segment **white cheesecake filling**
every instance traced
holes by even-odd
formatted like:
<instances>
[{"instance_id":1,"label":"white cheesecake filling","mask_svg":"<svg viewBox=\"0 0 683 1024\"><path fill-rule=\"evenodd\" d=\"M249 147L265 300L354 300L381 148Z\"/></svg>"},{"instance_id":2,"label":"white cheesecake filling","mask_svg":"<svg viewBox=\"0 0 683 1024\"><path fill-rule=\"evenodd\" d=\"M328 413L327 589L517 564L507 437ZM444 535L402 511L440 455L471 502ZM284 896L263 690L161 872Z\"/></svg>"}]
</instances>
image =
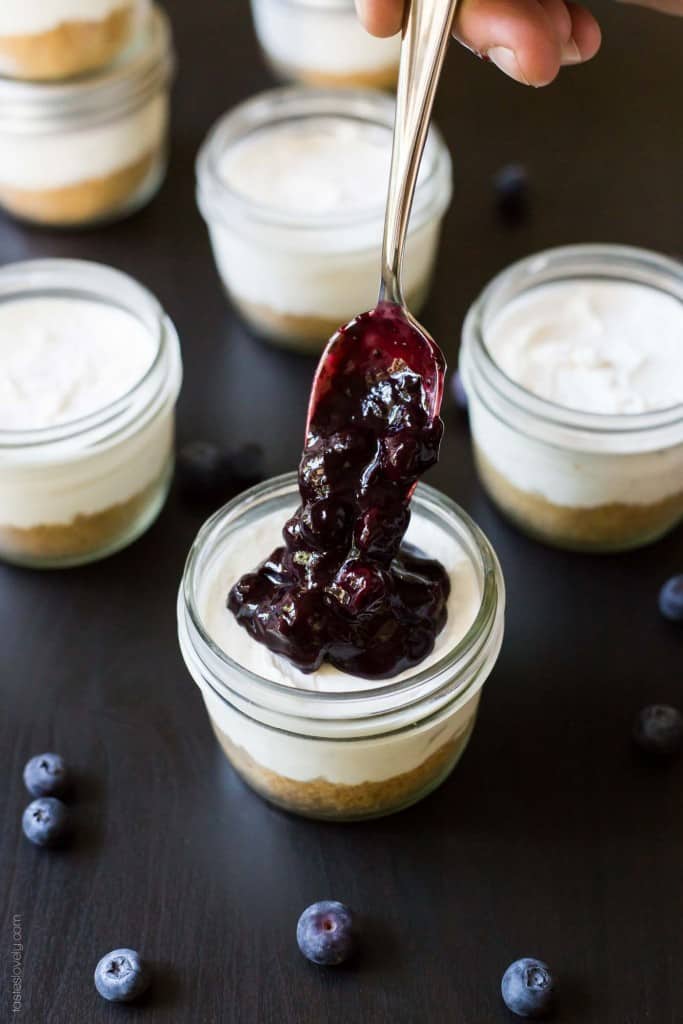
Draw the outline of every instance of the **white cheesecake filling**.
<instances>
[{"instance_id":1,"label":"white cheesecake filling","mask_svg":"<svg viewBox=\"0 0 683 1024\"><path fill-rule=\"evenodd\" d=\"M535 394L565 408L597 414L639 414L683 403L683 308L672 296L640 284L591 280L558 282L541 286L514 299L495 316L485 329L485 345L500 368L512 379ZM476 388L469 407L475 443L492 466L519 490L538 495L559 506L592 508L612 503L643 505L656 504L680 492L683 485L683 444L649 452L594 452L552 445L527 435L491 412L476 396Z\"/></svg>"},{"instance_id":2,"label":"white cheesecake filling","mask_svg":"<svg viewBox=\"0 0 683 1024\"><path fill-rule=\"evenodd\" d=\"M386 127L339 116L312 117L264 128L226 151L219 163L220 178L239 196L258 206L266 223L251 222L247 231L238 223L228 225L218 216L209 223L216 262L227 287L236 300L266 307L284 315L326 319L340 323L375 305L382 230L382 210L386 197L391 151L391 131ZM404 292L410 297L425 289L432 270L440 231L440 209L434 217L414 227L408 236L403 276ZM292 230L268 230L268 213L291 218ZM336 226L344 217L359 218L358 230ZM422 180L434 169L428 155L423 163ZM319 221L310 232L311 217Z\"/></svg>"},{"instance_id":3,"label":"white cheesecake filling","mask_svg":"<svg viewBox=\"0 0 683 1024\"><path fill-rule=\"evenodd\" d=\"M62 188L106 177L133 165L161 148L167 129L169 101L165 94L158 94L138 108L110 120L105 117L101 124L92 124L78 130L36 133L26 132L0 132L0 187L39 192Z\"/></svg>"},{"instance_id":4,"label":"white cheesecake filling","mask_svg":"<svg viewBox=\"0 0 683 1024\"><path fill-rule=\"evenodd\" d=\"M448 604L448 618L432 653L418 666L389 680L369 680L344 673L326 663L312 674L303 674L290 663L253 640L225 606L229 589L243 573L251 570L281 542L281 530L287 514L278 511L233 532L208 566L198 589L197 605L204 627L215 644L244 668L274 682L302 690L333 693L361 691L389 685L432 666L462 640L477 616L481 602L481 585L469 556L446 531L426 518L415 513L406 538L431 557L438 558L449 573L452 588ZM464 703L417 727L379 736L363 736L350 742L313 737L316 722L311 723L311 738L263 726L248 713L239 713L240 699L228 704L196 676L215 727L263 767L293 780L308 781L320 778L347 785L384 780L415 769L445 744L467 731L477 708L479 691Z\"/></svg>"},{"instance_id":5,"label":"white cheesecake filling","mask_svg":"<svg viewBox=\"0 0 683 1024\"><path fill-rule=\"evenodd\" d=\"M116 10L131 6L137 0L1 0L0 5L0 36L30 35L43 33L69 22L98 21L103 20Z\"/></svg>"},{"instance_id":6,"label":"white cheesecake filling","mask_svg":"<svg viewBox=\"0 0 683 1024\"><path fill-rule=\"evenodd\" d=\"M563 281L542 285L510 301L485 328L485 342L496 363L510 378L535 394L560 406L585 412L614 415L642 413L683 404L683 306L671 295L637 283L594 281Z\"/></svg>"},{"instance_id":7,"label":"white cheesecake filling","mask_svg":"<svg viewBox=\"0 0 683 1024\"><path fill-rule=\"evenodd\" d=\"M540 496L552 504L572 508L594 508L608 504L654 505L681 492L683 485L683 444L655 451L626 453L581 451L552 445L521 433L494 415L474 397L470 401L470 420L475 443L484 456L501 475L521 491Z\"/></svg>"},{"instance_id":8,"label":"white cheesecake filling","mask_svg":"<svg viewBox=\"0 0 683 1024\"><path fill-rule=\"evenodd\" d=\"M225 151L219 163L218 171L225 184L244 198L276 211L295 215L312 216L353 214L379 208L386 198L391 152L391 133L388 128L342 117L319 116L264 127Z\"/></svg>"},{"instance_id":9,"label":"white cheesecake filling","mask_svg":"<svg viewBox=\"0 0 683 1024\"><path fill-rule=\"evenodd\" d=\"M133 389L151 367L157 351L157 341L135 316L115 306L79 298L44 296L0 302L0 431L28 431L60 426L103 409ZM21 457L17 446L0 453L0 526L20 529L70 523L78 516L94 514L127 501L161 476L169 462L172 445L174 396L170 397L140 429L124 431L117 441L75 453L71 459L62 447L53 461L48 457Z\"/></svg>"},{"instance_id":10,"label":"white cheesecake filling","mask_svg":"<svg viewBox=\"0 0 683 1024\"><path fill-rule=\"evenodd\" d=\"M80 418L105 407L127 393L149 369L156 352L156 341L139 319L121 308L81 298L43 296L0 302L0 431L22 431L52 427Z\"/></svg>"},{"instance_id":11,"label":"white cheesecake filling","mask_svg":"<svg viewBox=\"0 0 683 1024\"><path fill-rule=\"evenodd\" d=\"M114 444L99 448L95 447L90 455L40 465L11 463L4 465L0 453L0 528L27 530L38 527L70 525L79 517L92 516L127 502L161 480L170 469L174 435L174 401L169 399L155 416L142 427Z\"/></svg>"},{"instance_id":12,"label":"white cheesecake filling","mask_svg":"<svg viewBox=\"0 0 683 1024\"><path fill-rule=\"evenodd\" d=\"M289 3L282 0L252 0L252 9L259 42L272 61L294 71L342 76L365 75L386 71L398 65L400 46L400 35L384 39L374 37L364 31L357 17L352 0L345 6L337 2L325 4Z\"/></svg>"},{"instance_id":13,"label":"white cheesecake filling","mask_svg":"<svg viewBox=\"0 0 683 1024\"><path fill-rule=\"evenodd\" d=\"M374 248L363 248L356 252L318 253L279 250L266 240L247 239L216 222L209 225L214 257L225 286L239 307L241 302L248 306L264 307L282 316L319 319L342 325L359 312L374 308L377 301L380 240ZM431 220L408 236L402 277L404 293L411 303L423 299L433 270L440 233L440 220Z\"/></svg>"}]
</instances>

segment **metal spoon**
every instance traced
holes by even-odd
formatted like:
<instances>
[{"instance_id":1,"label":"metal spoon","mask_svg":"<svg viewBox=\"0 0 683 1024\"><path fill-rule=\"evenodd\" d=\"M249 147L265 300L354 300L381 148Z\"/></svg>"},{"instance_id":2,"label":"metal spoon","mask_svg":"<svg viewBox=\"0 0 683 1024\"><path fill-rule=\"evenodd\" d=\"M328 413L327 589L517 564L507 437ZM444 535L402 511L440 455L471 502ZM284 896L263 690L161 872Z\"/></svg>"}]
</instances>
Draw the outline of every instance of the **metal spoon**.
<instances>
[{"instance_id":1,"label":"metal spoon","mask_svg":"<svg viewBox=\"0 0 683 1024\"><path fill-rule=\"evenodd\" d=\"M312 422L320 398L339 383L339 378L364 366L389 365L398 357L422 377L430 416L438 416L443 395L445 360L440 348L407 309L401 287L401 271L407 231L418 173L430 122L434 99L448 44L457 0L409 0L403 30L391 164L382 253L381 280L378 304L374 310L360 315L333 335L322 355L313 383L308 413L307 432Z\"/></svg>"}]
</instances>

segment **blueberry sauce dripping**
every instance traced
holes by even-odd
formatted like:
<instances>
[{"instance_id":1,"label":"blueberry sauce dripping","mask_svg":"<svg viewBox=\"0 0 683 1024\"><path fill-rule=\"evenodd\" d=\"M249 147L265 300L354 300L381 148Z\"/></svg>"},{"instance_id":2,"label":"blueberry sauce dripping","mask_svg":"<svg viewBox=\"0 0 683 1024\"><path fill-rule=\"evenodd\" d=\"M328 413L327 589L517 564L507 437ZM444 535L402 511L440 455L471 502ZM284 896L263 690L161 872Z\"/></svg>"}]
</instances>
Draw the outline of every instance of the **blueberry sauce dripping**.
<instances>
[{"instance_id":1,"label":"blueberry sauce dripping","mask_svg":"<svg viewBox=\"0 0 683 1024\"><path fill-rule=\"evenodd\" d=\"M283 528L284 545L275 550L254 572L244 575L229 592L228 607L253 638L308 673L317 669L324 659L342 671L370 678L387 678L421 662L433 649L436 637L446 622L449 577L439 562L426 558L403 540L410 518L409 502L419 477L436 462L444 425L438 415L444 367L439 349L431 358L423 337L399 307L384 302L341 329L321 365L312 396L305 445L299 468L300 507Z\"/></svg>"}]
</instances>

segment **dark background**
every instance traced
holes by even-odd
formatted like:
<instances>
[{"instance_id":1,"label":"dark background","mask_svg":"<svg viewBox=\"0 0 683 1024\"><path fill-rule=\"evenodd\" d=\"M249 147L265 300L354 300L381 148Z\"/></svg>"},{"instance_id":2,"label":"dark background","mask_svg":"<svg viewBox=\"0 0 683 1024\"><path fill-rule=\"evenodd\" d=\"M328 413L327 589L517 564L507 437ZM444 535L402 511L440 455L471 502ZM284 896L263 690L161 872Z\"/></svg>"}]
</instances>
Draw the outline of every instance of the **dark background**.
<instances>
[{"instance_id":1,"label":"dark background","mask_svg":"<svg viewBox=\"0 0 683 1024\"><path fill-rule=\"evenodd\" d=\"M212 738L199 693L185 670L176 643L175 596L185 556L201 520L173 497L157 525L133 547L104 563L66 572L38 573L0 566L0 746L5 783L0 789L1 1019L10 1020L11 917L20 914L25 952L23 1020L36 1024L105 1024L127 1020L187 1024L503 1024L511 1019L499 1000L499 977L509 961L527 953L547 958L560 979L560 1024L680 1024L683 1020L683 831L681 763L658 771L636 757L628 743L632 716L642 704L660 700L683 704L683 633L659 618L655 599L660 582L683 567L682 532L649 549L619 557L589 557L546 550L514 532L495 513L474 479L465 421L449 406L442 461L430 480L461 502L487 532L501 557L510 596L506 639L469 751L449 782L418 807L383 821L345 826L311 824L271 810L233 776ZM438 105L438 119L453 151L456 180L433 298L423 318L454 363L463 313L487 279L514 258L549 245L590 240L624 242L676 253L681 247L681 21L617 4L603 7L604 48L592 65L567 70L549 90L525 90L459 48L452 48ZM127 222L93 233L61 236L0 221L0 260L52 255L94 258L135 274L160 297L182 334L186 379L179 407L179 436L262 442L271 474L293 468L297 460L313 361L271 349L248 335L225 303L194 199L193 158L209 125L228 107L271 83L255 46L245 1L175 0L169 4L180 54L169 180L150 207ZM34 850L21 835L22 767L30 754L59 750L77 770L77 841L62 853ZM364 916L365 949L356 966L327 972L306 964L293 941L297 916L310 901L330 896L346 900ZM111 1007L96 996L91 974L100 955L121 944L140 948L159 968L156 989L141 1007ZM495 219L491 175L513 159L527 164L533 187L532 216L514 230Z\"/></svg>"}]
</instances>

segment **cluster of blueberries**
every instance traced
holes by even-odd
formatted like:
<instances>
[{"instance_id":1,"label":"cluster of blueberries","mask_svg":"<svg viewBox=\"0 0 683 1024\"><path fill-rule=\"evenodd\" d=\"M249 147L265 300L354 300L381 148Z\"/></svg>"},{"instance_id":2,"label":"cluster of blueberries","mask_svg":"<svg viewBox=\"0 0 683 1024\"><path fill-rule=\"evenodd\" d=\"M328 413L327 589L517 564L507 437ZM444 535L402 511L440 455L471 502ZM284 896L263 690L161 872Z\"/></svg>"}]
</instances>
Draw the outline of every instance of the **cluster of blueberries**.
<instances>
[{"instance_id":1,"label":"cluster of blueberries","mask_svg":"<svg viewBox=\"0 0 683 1024\"><path fill-rule=\"evenodd\" d=\"M70 817L67 806L61 798L68 792L70 778L66 763L59 754L46 753L32 757L25 766L23 776L26 787L35 798L24 811L22 821L23 831L27 838L36 845L41 847L54 846L65 840L70 832ZM149 986L151 975L148 967L137 952L131 949L117 949L104 956L97 965L94 976L95 985L101 996L110 1001L125 1002L138 998Z\"/></svg>"},{"instance_id":2,"label":"cluster of blueberries","mask_svg":"<svg viewBox=\"0 0 683 1024\"><path fill-rule=\"evenodd\" d=\"M31 759L24 770L24 779L28 791L35 799L25 810L22 822L25 836L38 846L56 846L69 836L71 822L68 806L59 798L66 795L69 789L70 777L66 762L57 754L38 754ZM101 958L95 969L95 986L100 995L115 1002L127 1002L138 997L150 984L151 974L138 953L133 949L115 949Z\"/></svg>"}]
</instances>

